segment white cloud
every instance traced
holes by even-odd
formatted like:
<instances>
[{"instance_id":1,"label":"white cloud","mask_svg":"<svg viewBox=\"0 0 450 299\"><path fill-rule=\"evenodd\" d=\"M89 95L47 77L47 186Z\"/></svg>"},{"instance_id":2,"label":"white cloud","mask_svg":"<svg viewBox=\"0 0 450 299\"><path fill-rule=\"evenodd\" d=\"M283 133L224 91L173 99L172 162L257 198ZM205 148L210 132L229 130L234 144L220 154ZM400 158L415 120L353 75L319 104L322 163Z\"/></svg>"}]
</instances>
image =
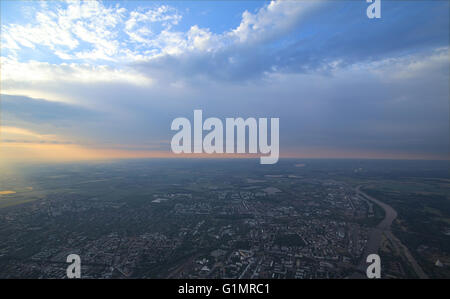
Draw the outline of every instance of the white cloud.
<instances>
[{"instance_id":1,"label":"white cloud","mask_svg":"<svg viewBox=\"0 0 450 299\"><path fill-rule=\"evenodd\" d=\"M379 68L375 68L375 72L380 75L380 78L384 78L386 80L396 79L407 80L423 76L424 73L430 74L439 72L441 69L448 72L449 60L449 47L435 49L430 53L426 53L426 55L409 55L396 58L388 58L375 63Z\"/></svg>"},{"instance_id":2,"label":"white cloud","mask_svg":"<svg viewBox=\"0 0 450 299\"><path fill-rule=\"evenodd\" d=\"M53 101L87 105L91 105L98 99L83 99L80 93L75 91L67 92L67 86L89 86L95 89L97 84L125 84L129 86L140 87L149 87L153 86L153 80L147 76L142 75L132 70L118 69L103 65L98 66L86 64L53 64L45 62L32 61L26 62L19 62L14 59L1 57L1 71L2 93L13 95L20 95Z\"/></svg>"},{"instance_id":3,"label":"white cloud","mask_svg":"<svg viewBox=\"0 0 450 299\"><path fill-rule=\"evenodd\" d=\"M253 14L247 11L242 14L242 19L240 25L236 28L228 33L228 36L241 42L256 42L272 38L292 28L299 20L302 15L314 8L318 8L321 1L303 1L300 3L297 1L271 1L269 5L263 7Z\"/></svg>"},{"instance_id":4,"label":"white cloud","mask_svg":"<svg viewBox=\"0 0 450 299\"><path fill-rule=\"evenodd\" d=\"M188 42L191 50L197 49L201 51L210 51L216 48L221 46L219 38L211 33L209 29L204 29L200 28L196 25L191 27L187 34Z\"/></svg>"},{"instance_id":5,"label":"white cloud","mask_svg":"<svg viewBox=\"0 0 450 299\"><path fill-rule=\"evenodd\" d=\"M151 83L151 79L132 71L128 71L117 69L107 66L97 66L86 64L52 64L45 62L32 61L28 62L19 62L13 59L5 58L1 58L1 65L2 71L1 76L1 80L5 85L6 89L11 84L18 82L27 82L31 84L50 81L55 82L80 82L85 83L108 82L124 82L136 85L147 85Z\"/></svg>"},{"instance_id":6,"label":"white cloud","mask_svg":"<svg viewBox=\"0 0 450 299\"><path fill-rule=\"evenodd\" d=\"M178 24L182 17L175 8L165 5L163 5L152 9L148 9L143 12L138 11L134 11L130 12L130 17L125 23L125 29L128 31L133 29L137 26L147 25L153 23L161 23L165 28L169 28L173 25Z\"/></svg>"},{"instance_id":7,"label":"white cloud","mask_svg":"<svg viewBox=\"0 0 450 299\"><path fill-rule=\"evenodd\" d=\"M39 25L35 26L29 25L18 25L14 24L6 25L2 25L2 35L5 34L5 39L6 43L2 43L3 48L18 50L18 45L29 48L34 48L41 45L46 46L53 50L56 47L61 46L69 49L73 49L78 45L78 41L74 38L72 34L64 28L58 25L58 24L51 14L38 13L36 16Z\"/></svg>"},{"instance_id":8,"label":"white cloud","mask_svg":"<svg viewBox=\"0 0 450 299\"><path fill-rule=\"evenodd\" d=\"M63 59L72 59L76 58L91 59L111 59L118 51L119 45L117 41L117 33L115 28L121 21L126 9L117 7L107 8L102 3L95 1L67 1L67 8L61 8L60 3L54 5L51 10L47 5L43 6L41 11L36 12L35 22L26 25L14 24L8 24L2 25L2 48L12 50L15 52L19 50L19 46L33 49L44 46L49 48L54 54ZM91 58L89 53L93 53Z\"/></svg>"},{"instance_id":9,"label":"white cloud","mask_svg":"<svg viewBox=\"0 0 450 299\"><path fill-rule=\"evenodd\" d=\"M236 43L252 43L275 37L294 26L302 14L313 7L317 7L317 2L273 1L268 5L264 6L255 13L244 12L239 26L234 29L215 34L211 32L209 28L201 28L197 25L193 24L187 32L176 31L173 27L182 20L182 15L174 8L168 5L155 6L151 8L139 8L129 11L119 5L113 6L105 6L102 2L94 1L66 1L67 5L57 4L51 8L47 5L42 5L40 10L36 12L35 22L26 25L14 24L8 24L2 25L2 48L11 50L14 54L22 48L48 47L51 53L64 60L100 60L123 61L151 59L165 55L178 55L191 51L207 52L220 50Z\"/></svg>"},{"instance_id":10,"label":"white cloud","mask_svg":"<svg viewBox=\"0 0 450 299\"><path fill-rule=\"evenodd\" d=\"M246 10L242 15L242 19L239 26L234 29L218 34L212 33L209 28L201 28L197 25L193 25L187 32L172 32L165 30L161 32L158 36L154 37L154 43L160 50L161 54L175 55L185 53L189 51L203 52L207 52L223 50L242 43L253 44L263 42L269 39L280 37L285 33L294 27L304 14L315 8L320 7L320 1L307 1L303 2L293 1L279 1L271 1L269 5L264 6L255 13L251 13Z\"/></svg>"}]
</instances>

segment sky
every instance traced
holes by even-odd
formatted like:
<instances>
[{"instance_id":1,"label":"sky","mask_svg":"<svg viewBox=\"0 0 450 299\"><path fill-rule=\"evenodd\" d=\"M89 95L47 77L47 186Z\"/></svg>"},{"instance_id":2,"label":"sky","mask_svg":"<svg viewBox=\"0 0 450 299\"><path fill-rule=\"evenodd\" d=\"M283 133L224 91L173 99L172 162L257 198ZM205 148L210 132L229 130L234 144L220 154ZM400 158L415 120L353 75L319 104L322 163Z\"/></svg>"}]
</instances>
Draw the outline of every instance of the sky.
<instances>
[{"instance_id":1,"label":"sky","mask_svg":"<svg viewBox=\"0 0 450 299\"><path fill-rule=\"evenodd\" d=\"M327 158L449 159L449 1L381 1L381 19L369 19L366 14L368 3L362 0L342 1L301 0L293 1L200 1L1 1L1 162L46 161L65 161L120 158L171 157L170 141L175 132L170 130L171 121L177 117L193 118L193 109L203 109L203 117L263 117L280 119L280 153L282 157Z\"/></svg>"}]
</instances>

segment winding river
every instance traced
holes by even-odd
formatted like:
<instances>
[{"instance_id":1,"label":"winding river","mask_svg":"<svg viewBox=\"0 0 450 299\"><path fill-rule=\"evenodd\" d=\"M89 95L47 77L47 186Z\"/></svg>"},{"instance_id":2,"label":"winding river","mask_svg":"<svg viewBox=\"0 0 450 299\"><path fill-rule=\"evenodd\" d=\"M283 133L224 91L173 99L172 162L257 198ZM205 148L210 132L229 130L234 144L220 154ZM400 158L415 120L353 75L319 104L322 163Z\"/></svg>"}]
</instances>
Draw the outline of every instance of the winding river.
<instances>
[{"instance_id":1,"label":"winding river","mask_svg":"<svg viewBox=\"0 0 450 299\"><path fill-rule=\"evenodd\" d=\"M361 191L362 184L356 187L356 193L361 196L371 201L381 207L385 212L385 217L370 233L368 242L365 251L358 267L359 270L365 271L367 266L366 259L369 254L377 253L381 245L381 240L383 233L391 242L398 252L402 252L405 257L411 265L418 277L424 279L429 278L412 255L406 246L392 233L391 228L392 223L397 216L397 212L389 205L378 200Z\"/></svg>"}]
</instances>

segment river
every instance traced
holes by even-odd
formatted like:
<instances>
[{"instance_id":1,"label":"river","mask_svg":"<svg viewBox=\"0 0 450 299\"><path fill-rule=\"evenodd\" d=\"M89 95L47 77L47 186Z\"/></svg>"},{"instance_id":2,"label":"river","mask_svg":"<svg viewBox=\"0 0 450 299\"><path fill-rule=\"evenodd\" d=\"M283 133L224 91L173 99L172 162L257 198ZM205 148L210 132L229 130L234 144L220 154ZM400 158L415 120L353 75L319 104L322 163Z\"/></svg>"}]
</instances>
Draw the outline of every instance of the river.
<instances>
[{"instance_id":1,"label":"river","mask_svg":"<svg viewBox=\"0 0 450 299\"><path fill-rule=\"evenodd\" d=\"M368 195L360 190L362 185L356 187L356 193L359 195L364 197L381 207L385 212L385 217L376 227L371 230L366 248L362 258L357 268L365 273L367 266L366 259L369 254L377 253L381 245L381 240L383 233L391 242L393 246L397 248L397 252L401 252L411 265L418 277L424 279L429 278L412 255L406 246L392 233L391 228L392 223L397 216L397 212L389 205L379 200Z\"/></svg>"}]
</instances>

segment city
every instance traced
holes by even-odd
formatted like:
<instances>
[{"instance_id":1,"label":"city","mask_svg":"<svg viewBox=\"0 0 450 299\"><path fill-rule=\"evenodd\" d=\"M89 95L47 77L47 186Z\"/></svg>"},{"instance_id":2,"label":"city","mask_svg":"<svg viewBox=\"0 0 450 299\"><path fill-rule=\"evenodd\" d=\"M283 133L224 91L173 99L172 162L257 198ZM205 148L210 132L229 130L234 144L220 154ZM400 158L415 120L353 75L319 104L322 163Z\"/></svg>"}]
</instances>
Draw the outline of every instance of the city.
<instances>
[{"instance_id":1,"label":"city","mask_svg":"<svg viewBox=\"0 0 450 299\"><path fill-rule=\"evenodd\" d=\"M20 202L27 198L31 202L0 208L0 235L3 241L0 247L0 277L49 278L65 278L66 256L74 253L80 255L82 278L298 278L361 278L366 274L361 266L373 228L385 218L384 210L355 188L355 183L366 181L376 170L369 169L380 162L309 162L281 161L279 166L266 170L258 169L254 159L233 161L193 161L176 159L156 162L119 162L110 164L58 167L47 177L34 176L30 171L28 182L35 186L23 186L24 191L2 196L0 203L6 202L7 197L13 197ZM383 278L417 277L413 266L406 257L397 258L386 230L380 243L371 248L376 252L380 246L383 263ZM440 257L441 267L433 266L438 271L448 271L448 248L441 248ZM449 238L450 228L447 224L446 236L442 233L440 238ZM444 179L444 187L449 185Z\"/></svg>"}]
</instances>

